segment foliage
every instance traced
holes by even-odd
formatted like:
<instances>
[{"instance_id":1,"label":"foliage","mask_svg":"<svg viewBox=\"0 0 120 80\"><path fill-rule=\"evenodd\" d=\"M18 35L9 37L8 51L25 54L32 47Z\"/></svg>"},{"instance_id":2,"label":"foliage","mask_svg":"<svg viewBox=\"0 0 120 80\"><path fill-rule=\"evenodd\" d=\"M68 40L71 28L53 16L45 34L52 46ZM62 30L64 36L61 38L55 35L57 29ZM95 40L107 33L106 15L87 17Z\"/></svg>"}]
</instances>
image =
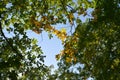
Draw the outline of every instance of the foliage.
<instances>
[{"instance_id":1,"label":"foliage","mask_svg":"<svg viewBox=\"0 0 120 80\"><path fill-rule=\"evenodd\" d=\"M66 34L63 33L55 29L56 28L51 26L54 25L58 23L66 23L67 18L65 18L69 16L67 15L69 15L70 18L68 19L72 20L73 17L70 16L70 12L67 12L67 9L64 9L64 5L67 5L68 2L72 2L70 1L66 1L58 0L56 1L52 0L54 1L49 0L45 1L41 0L43 1L36 0L32 1L33 0L26 1L28 0L16 1L8 1L4 0L3 2L2 0L0 4L2 8L1 9L2 20L3 26L9 26L10 24L14 25L12 24L18 23L22 25L23 25L24 30L30 29L31 30L32 30L38 34L39 34L43 31L45 31L55 33L55 35L59 38L63 40L65 40ZM62 37L58 35L63 35ZM63 13L64 11L64 15Z\"/></svg>"},{"instance_id":2,"label":"foliage","mask_svg":"<svg viewBox=\"0 0 120 80\"><path fill-rule=\"evenodd\" d=\"M59 23L64 23L64 25L67 21L68 20L72 23L74 18L73 13L69 11L66 5L73 3L73 1L71 0L47 0L15 0L1 0L0 3L0 48L0 79L5 80L3 79L7 79L7 78L16 80L19 79L47 79L48 74L50 70L49 69L49 68L45 66L41 49L37 44L35 39L30 39L26 34L27 30L31 30L38 34L39 34L43 31L45 31L51 34L54 34L63 42L64 42L67 36L66 31L65 29L58 30L53 26ZM51 35L49 36L51 39Z\"/></svg>"},{"instance_id":3,"label":"foliage","mask_svg":"<svg viewBox=\"0 0 120 80\"><path fill-rule=\"evenodd\" d=\"M112 1L106 0L95 0L95 5L94 10L92 13L93 19L89 19L87 22L83 23L78 22L77 25L77 27L73 35L66 39L66 43L64 45L64 49L61 54L58 54L61 56L61 60L60 63L61 63L63 67L61 69L65 66L66 70L69 70L71 66L77 65L79 67L76 67L76 71L80 73L79 76L80 77L86 79L90 77L91 77L96 80L118 80L120 79L120 66L120 37L120 26L119 22L120 20L119 16L120 12L120 8L119 4L120 4L119 0L110 0ZM82 67L80 66L83 65ZM66 67L65 65L66 63ZM69 68L68 66L69 64Z\"/></svg>"},{"instance_id":4,"label":"foliage","mask_svg":"<svg viewBox=\"0 0 120 80\"><path fill-rule=\"evenodd\" d=\"M17 80L18 78L21 79L32 79L36 78L41 79L45 77L48 69L47 68L44 64L44 59L43 61L44 56L42 54L41 48L36 44L34 39L29 39L27 35L26 37L26 32L23 32L23 28L19 25L18 25L13 28L11 28L12 32L14 32L14 36L7 38L3 37L3 34L1 35L0 40L0 46L1 44L0 49L1 49L0 54L0 78L1 80L5 80L5 79L9 78L13 80ZM40 72L43 71L43 73ZM20 75L22 76L19 76Z\"/></svg>"},{"instance_id":5,"label":"foliage","mask_svg":"<svg viewBox=\"0 0 120 80\"><path fill-rule=\"evenodd\" d=\"M56 29L53 27L51 26L57 23L61 23L66 20L65 19L61 20L63 18L62 13L58 14L59 11L62 11L60 10L58 10L59 8L61 9L59 1L55 1L47 0L48 1L41 0L43 1L37 0L16 0L18 1L10 0L1 0L0 3L0 46L0 79L3 80L7 79L8 78L13 80L22 79L48 79L46 78L49 71L49 68L44 65L44 59L43 61L44 56L42 54L41 48L38 46L35 39L29 39L26 33L27 30L31 30L37 33L38 34L42 32L42 31L46 31L52 33L53 33L56 35L63 41L65 40L66 34L64 31L60 31ZM53 7L58 7L57 10ZM11 34L14 36L9 35L9 34ZM53 12L54 10L56 11L54 12ZM60 18L60 20L57 19ZM10 36L6 37L8 35Z\"/></svg>"},{"instance_id":6,"label":"foliage","mask_svg":"<svg viewBox=\"0 0 120 80\"><path fill-rule=\"evenodd\" d=\"M1 32L0 41L0 79L4 80L8 78L16 80L19 79L46 79L54 79L63 80L61 79L69 80L74 79L72 80L86 79L90 77L99 80L112 80L114 79L119 80L120 68L119 69L120 63L120 37L119 33L120 29L120 22L119 24L120 18L119 19L120 11L120 1L118 0L61 0L15 0L17 1L11 0L0 0L0 34ZM45 31L49 33L49 38L52 38L52 34L55 34L62 42L64 46L64 50L60 54L56 55L56 58L61 61L58 63L59 69L52 75L50 68L44 65L44 57L41 49L37 44L36 39L30 39L26 34L27 30L31 30L37 34L39 34ZM71 35L67 35L67 31L63 28L59 30L54 26L57 24L68 24L68 22L71 26L71 30L75 27L75 32ZM81 21L80 16L89 17L84 24ZM93 10L93 12L89 14L89 10ZM12 34L14 36L7 36L8 34Z\"/></svg>"}]
</instances>

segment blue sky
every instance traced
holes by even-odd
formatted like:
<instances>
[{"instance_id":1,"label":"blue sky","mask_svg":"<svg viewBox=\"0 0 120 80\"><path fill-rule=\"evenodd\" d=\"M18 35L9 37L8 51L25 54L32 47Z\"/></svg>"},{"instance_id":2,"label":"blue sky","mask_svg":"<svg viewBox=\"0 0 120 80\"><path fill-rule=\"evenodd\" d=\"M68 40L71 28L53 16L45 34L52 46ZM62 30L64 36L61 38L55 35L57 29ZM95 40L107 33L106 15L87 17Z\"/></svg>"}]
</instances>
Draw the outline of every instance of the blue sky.
<instances>
[{"instance_id":1,"label":"blue sky","mask_svg":"<svg viewBox=\"0 0 120 80\"><path fill-rule=\"evenodd\" d=\"M45 63L47 66L54 65L55 68L57 68L57 62L55 58L55 55L59 53L63 48L61 41L60 41L54 34L52 39L49 39L48 34L45 32L40 33L42 34L37 34L32 31L28 31L27 35L31 38L36 38L38 41L38 45L41 46L42 50L44 54L45 56L46 54Z\"/></svg>"},{"instance_id":2,"label":"blue sky","mask_svg":"<svg viewBox=\"0 0 120 80\"><path fill-rule=\"evenodd\" d=\"M49 40L48 33L43 31L41 34L37 34L34 32L29 30L27 33L27 35L31 38L36 38L38 41L38 45L41 46L42 52L43 50L44 55L46 55L45 62L45 63L47 66L54 65L54 68L57 68L57 61L55 57L55 55L60 53L60 52L63 48L60 38L59 40L54 34L53 37L54 38L50 39ZM69 33L71 28L71 26L68 22L66 25L60 24L54 26L58 29L64 28L67 29L68 34ZM80 18L84 23L86 19L86 17L81 16Z\"/></svg>"},{"instance_id":3,"label":"blue sky","mask_svg":"<svg viewBox=\"0 0 120 80\"><path fill-rule=\"evenodd\" d=\"M43 31L41 34L37 34L32 31L28 31L27 35L31 38L36 38L38 41L38 45L41 46L43 52L46 56L45 60L45 64L49 66L52 65L54 65L55 68L57 68L57 62L55 58L55 55L60 53L60 52L63 48L63 47L60 40L54 35L53 36L52 40L51 38L50 40L47 33ZM66 25L61 24L57 25L54 26L58 29L65 28L66 28L68 33L70 32L71 26L68 22ZM80 16L79 18L83 21L81 22L85 22L86 18L90 16L83 17L85 16ZM10 2L7 6L6 4L6 7L11 7L12 5ZM88 12L91 12L92 9L89 9ZM78 16L75 14L74 16L77 18ZM74 30L72 32L75 30L72 28Z\"/></svg>"},{"instance_id":4,"label":"blue sky","mask_svg":"<svg viewBox=\"0 0 120 80\"><path fill-rule=\"evenodd\" d=\"M45 63L47 66L54 65L55 70L57 67L57 61L55 57L55 55L60 53L60 52L63 48L61 41L54 35L53 36L52 40L51 38L50 40L47 33L43 31L41 34L37 34L32 31L29 30L27 33L27 35L31 38L36 38L38 41L38 45L41 46L42 52L43 50L44 55L46 55L45 62ZM55 26L59 29L62 28L66 28L67 30L67 32L69 32L71 28L71 26L69 23L65 25L60 24ZM83 21L81 22L85 22L86 18L91 17L89 16L85 16L87 17L82 16L78 17ZM89 9L88 12L91 12L92 10L93 9ZM8 7L12 5L10 4L9 4L5 7L9 6ZM75 15L76 18L79 16ZM91 80L91 78L87 79L90 80Z\"/></svg>"},{"instance_id":5,"label":"blue sky","mask_svg":"<svg viewBox=\"0 0 120 80\"><path fill-rule=\"evenodd\" d=\"M54 65L55 70L57 67L57 61L55 57L55 55L60 53L60 51L64 49L63 48L60 38L59 40L54 34L53 37L54 38L50 39L49 40L48 33L44 31L40 34L36 34L36 33L30 30L28 30L27 33L28 37L37 39L38 40L38 44L41 48L44 54L45 56L46 54L45 63L47 66ZM72 34L70 32L71 26L68 22L67 24L63 24L53 25L58 29L65 28L66 29L68 34ZM81 22L85 22L85 21L87 17L80 16L79 18L83 21ZM14 35L12 34L7 35L9 34L6 35L7 37L12 36ZM74 28L71 29L73 29L72 32L74 31ZM77 17L76 14L75 17ZM6 31L5 33L7 33Z\"/></svg>"}]
</instances>

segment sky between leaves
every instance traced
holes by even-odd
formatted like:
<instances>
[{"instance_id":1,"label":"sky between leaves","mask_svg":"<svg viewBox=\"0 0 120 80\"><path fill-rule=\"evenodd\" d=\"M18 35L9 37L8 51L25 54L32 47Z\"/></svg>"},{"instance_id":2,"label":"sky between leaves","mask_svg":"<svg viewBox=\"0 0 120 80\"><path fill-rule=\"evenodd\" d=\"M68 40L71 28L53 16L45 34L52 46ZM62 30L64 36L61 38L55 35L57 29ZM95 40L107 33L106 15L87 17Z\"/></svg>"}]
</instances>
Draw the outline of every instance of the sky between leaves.
<instances>
[{"instance_id":1,"label":"sky between leaves","mask_svg":"<svg viewBox=\"0 0 120 80\"><path fill-rule=\"evenodd\" d=\"M44 54L45 56L46 54L45 63L47 66L54 65L55 70L57 67L58 69L57 63L57 59L56 61L55 55L60 53L60 52L63 48L61 40L57 38L59 37L55 36L54 34L52 39L49 39L48 34L49 33L43 32L40 34L36 34L36 33L32 31L28 31L27 34L30 38L36 38L38 41L38 45L41 46L42 50ZM66 29L68 34L71 34L70 29L71 31L71 25L68 23L67 25L61 24L55 25L57 29L64 29L62 30ZM84 22L87 20L85 19L89 17L87 16L83 17L85 16L80 16L80 18L82 21L83 22ZM72 28L72 32L74 32L74 28Z\"/></svg>"},{"instance_id":2,"label":"sky between leaves","mask_svg":"<svg viewBox=\"0 0 120 80\"><path fill-rule=\"evenodd\" d=\"M45 56L46 54L45 63L46 65L51 66L49 65L54 65L55 68L57 68L57 62L55 56L55 55L60 53L60 52L63 48L62 43L60 39L57 39L59 38L57 37L62 38L58 36L59 37L55 36L56 35L58 34L54 33L55 35L54 34L52 39L49 39L48 34L49 33L43 32L39 34L34 33L36 32L31 31L27 31L27 35L31 38L34 38L38 40L38 45L41 46L42 50L44 54ZM68 23L67 25L61 24L55 25L55 28L60 30L60 28L62 32L65 32L66 29L67 31L68 32L66 33L71 34L71 32L74 32L75 28L76 27L72 28L71 28L71 26L69 22ZM83 21L81 22L85 22L86 21L86 17L87 18L90 16L85 16L81 15L79 18ZM10 4L6 5L6 7L8 7L12 6L11 2ZM88 9L88 13L91 12L92 9ZM75 14L74 15L75 17L79 17ZM70 17L72 17L71 14ZM11 35L6 35L9 36ZM35 24L37 24L36 22ZM72 31L70 30L72 29Z\"/></svg>"}]
</instances>

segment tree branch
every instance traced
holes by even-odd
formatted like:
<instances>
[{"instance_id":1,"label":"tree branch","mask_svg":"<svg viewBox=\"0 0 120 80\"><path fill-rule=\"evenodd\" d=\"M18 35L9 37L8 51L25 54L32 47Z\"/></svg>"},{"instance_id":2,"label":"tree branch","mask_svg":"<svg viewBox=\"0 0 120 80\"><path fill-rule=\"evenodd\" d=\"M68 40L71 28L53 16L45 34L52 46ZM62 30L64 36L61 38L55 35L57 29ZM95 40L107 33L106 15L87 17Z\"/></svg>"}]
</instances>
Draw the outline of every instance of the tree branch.
<instances>
[{"instance_id":1,"label":"tree branch","mask_svg":"<svg viewBox=\"0 0 120 80\"><path fill-rule=\"evenodd\" d=\"M2 29L2 25L0 21L0 28L1 36L3 36L6 41L14 52L18 54L20 58L21 57L22 58L23 57L22 54L18 53L18 52L9 41L5 35Z\"/></svg>"}]
</instances>

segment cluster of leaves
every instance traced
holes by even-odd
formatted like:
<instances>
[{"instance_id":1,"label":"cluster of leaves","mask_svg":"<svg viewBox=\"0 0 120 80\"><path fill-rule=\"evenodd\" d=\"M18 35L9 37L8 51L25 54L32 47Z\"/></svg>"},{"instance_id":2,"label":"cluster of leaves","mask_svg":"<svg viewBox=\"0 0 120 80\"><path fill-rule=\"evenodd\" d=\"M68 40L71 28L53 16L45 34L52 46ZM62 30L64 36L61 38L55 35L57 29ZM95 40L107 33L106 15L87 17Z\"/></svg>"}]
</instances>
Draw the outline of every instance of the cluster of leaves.
<instances>
[{"instance_id":1,"label":"cluster of leaves","mask_svg":"<svg viewBox=\"0 0 120 80\"><path fill-rule=\"evenodd\" d=\"M89 19L87 22L83 23L76 23L78 24L76 29L74 33L71 37L72 38L67 38L67 42L65 43L64 48L62 55L60 63L62 67L61 69L63 68L67 68L63 71L68 70L69 70L71 66L77 65L76 71L79 73L79 77L86 79L91 77L97 80L114 80L114 79L118 80L120 79L119 75L120 76L120 54L120 26L119 22L120 20L119 16L120 12L120 5L119 7L120 1L118 0L110 0L112 1L106 0L95 0L95 5L94 10L92 13L93 19ZM62 72L62 74L66 73L67 72ZM82 63L84 65L81 67ZM75 73L77 72L73 72L71 73ZM73 41L76 40L78 41ZM77 33L77 37L76 35ZM77 39L74 39L75 38Z\"/></svg>"},{"instance_id":2,"label":"cluster of leaves","mask_svg":"<svg viewBox=\"0 0 120 80\"><path fill-rule=\"evenodd\" d=\"M13 31L14 35L15 36L9 36L9 38L6 38L4 34L3 34L1 30L0 42L0 46L1 44L0 49L1 49L0 54L0 79L3 80L9 78L14 80L21 79L42 79L46 77L46 73L48 72L48 68L44 65L44 58L43 60L44 56L42 54L41 48L37 45L34 39L29 39L27 35L26 36L26 32L22 31L24 30L20 25L16 24L15 26L14 24L14 28L10 28L10 33L6 33L8 32L4 29L4 32L9 35L11 32L11 35Z\"/></svg>"},{"instance_id":3,"label":"cluster of leaves","mask_svg":"<svg viewBox=\"0 0 120 80\"><path fill-rule=\"evenodd\" d=\"M0 50L1 48L0 55L0 79L5 80L3 79L7 79L7 78L16 80L19 79L47 79L48 72L50 71L48 67L45 66L41 49L37 44L35 39L31 39L26 35L26 31L29 30L31 30L39 34L43 31L44 31L55 34L59 38L63 41L63 43L67 36L66 31L65 29L58 30L54 27L51 25L54 25L58 23L66 23L68 19L69 19L71 23L74 17L72 13L73 12L68 11L67 5L73 3L73 1L71 0L51 0L53 1L49 0L45 1L46 0L22 0L18 1L10 0L1 0L0 3L0 35ZM12 36L8 34L12 34L14 36ZM5 36L7 35L8 37Z\"/></svg>"},{"instance_id":4,"label":"cluster of leaves","mask_svg":"<svg viewBox=\"0 0 120 80\"><path fill-rule=\"evenodd\" d=\"M56 23L60 23L60 20L56 20L60 17L58 16L57 15L55 19L54 16L57 13L55 12L50 12L56 8L53 8L55 5L60 6L58 1L56 5L56 1L52 1L50 0L46 1L32 0L22 0L18 1L10 0L1 0L0 3L0 35L0 59L0 78L1 80L10 79L14 80L21 79L38 79L42 80L47 79L48 72L50 71L48 67L44 65L44 57L42 54L41 48L38 46L35 39L29 39L27 35L26 34L26 30L30 29L39 34L43 30L54 33L62 40L64 40L66 36L66 34L63 29L63 31L59 31L52 27L51 25L55 24ZM6 37L7 34L10 37ZM10 32L13 36L9 35L10 34ZM62 12L61 14L58 14L61 16ZM62 36L62 37L60 36L61 34Z\"/></svg>"},{"instance_id":5,"label":"cluster of leaves","mask_svg":"<svg viewBox=\"0 0 120 80\"><path fill-rule=\"evenodd\" d=\"M120 67L119 69L120 63L120 31L120 22L119 24L120 18L119 19L120 11L120 0L110 0L112 1L106 0L15 0L17 1L11 0L0 0L0 34L1 32L0 41L0 79L4 80L8 78L15 80L20 79L39 79L43 80L46 79L50 80L53 79L64 80L62 79L69 80L86 79L91 77L98 80L114 80L112 79L120 80ZM27 30L31 30L38 34L40 34L43 30L51 34L55 34L62 42L64 46L64 50L55 57L61 60L58 64L59 68L53 75L49 67L45 66L41 49L37 44L35 39L29 39L26 33ZM68 36L65 29L58 30L53 26L60 23L66 24L68 21L72 25L76 25L75 31L72 35ZM93 17L84 23L81 23L80 16L90 16ZM88 9L94 9L93 13L88 15ZM6 38L7 32L8 34L12 33L14 35ZM70 68L74 67L75 71ZM5 34L6 31L6 36Z\"/></svg>"}]
</instances>

